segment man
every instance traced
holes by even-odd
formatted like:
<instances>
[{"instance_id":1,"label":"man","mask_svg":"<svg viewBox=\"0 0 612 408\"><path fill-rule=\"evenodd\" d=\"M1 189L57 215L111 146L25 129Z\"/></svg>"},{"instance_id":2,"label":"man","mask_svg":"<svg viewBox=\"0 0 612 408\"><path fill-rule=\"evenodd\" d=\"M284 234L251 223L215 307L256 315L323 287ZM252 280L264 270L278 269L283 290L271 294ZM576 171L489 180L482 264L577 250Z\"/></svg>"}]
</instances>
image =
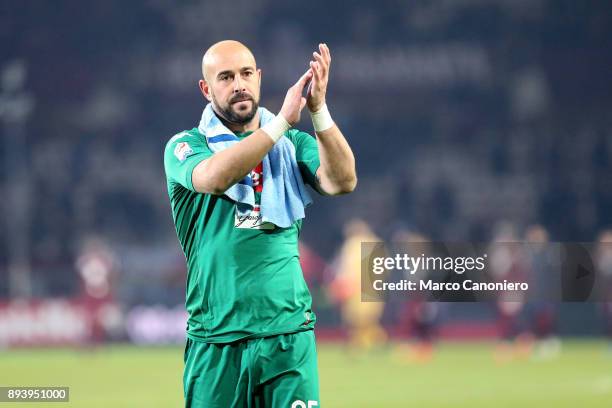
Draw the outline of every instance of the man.
<instances>
[{"instance_id":1,"label":"man","mask_svg":"<svg viewBox=\"0 0 612 408\"><path fill-rule=\"evenodd\" d=\"M351 192L356 185L354 156L346 140L331 118L325 102L331 57L327 46L321 43L308 69L288 91L278 116L259 107L261 73L250 50L237 41L222 41L211 46L204 55L202 65L203 79L199 81L200 90L208 102L198 127L178 134L167 143L164 160L169 193L177 234L186 257L188 266L186 306L189 315L185 353L184 394L187 407L274 407L307 408L320 406L314 331L315 315L311 309L311 298L299 265L298 240L305 208L310 202L304 181L321 194L336 195ZM290 128L299 121L301 110L308 105L317 138Z\"/></svg>"},{"instance_id":2,"label":"man","mask_svg":"<svg viewBox=\"0 0 612 408\"><path fill-rule=\"evenodd\" d=\"M361 282L362 242L381 242L380 238L376 236L367 222L361 219L353 219L346 224L344 228L345 241L339 252L337 263L337 273L330 286L332 297L340 303L341 317L344 325L348 332L349 340L347 351L354 353L358 353L369 350L384 343L388 335L380 323L385 304L382 300L375 302L361 302Z\"/></svg>"}]
</instances>

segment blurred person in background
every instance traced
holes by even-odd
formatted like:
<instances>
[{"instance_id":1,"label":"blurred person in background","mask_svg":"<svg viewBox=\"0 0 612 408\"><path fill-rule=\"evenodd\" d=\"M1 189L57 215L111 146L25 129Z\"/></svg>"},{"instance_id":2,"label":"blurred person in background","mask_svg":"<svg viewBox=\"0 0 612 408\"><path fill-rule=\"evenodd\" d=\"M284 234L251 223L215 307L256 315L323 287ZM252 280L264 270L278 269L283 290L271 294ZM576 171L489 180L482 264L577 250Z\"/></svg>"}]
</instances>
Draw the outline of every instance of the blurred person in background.
<instances>
[{"instance_id":1,"label":"blurred person in background","mask_svg":"<svg viewBox=\"0 0 612 408\"><path fill-rule=\"evenodd\" d=\"M118 337L122 323L122 316L118 305L115 300L116 285L119 265L116 255L106 242L98 237L88 237L84 242L76 261L76 268L81 278L81 293L80 298L90 321L91 331L90 339L93 344L97 344Z\"/></svg>"},{"instance_id":2,"label":"blurred person in background","mask_svg":"<svg viewBox=\"0 0 612 408\"><path fill-rule=\"evenodd\" d=\"M189 314L184 362L184 394L186 407L319 407L319 384L314 332L315 316L311 308L312 301L299 264L298 237L305 216L304 210L311 202L305 182L324 195L337 195L351 192L356 186L355 160L346 139L331 118L325 100L331 60L330 49L321 43L307 70L287 92L279 114L275 115L259 106L262 73L249 49L238 41L221 41L211 46L203 56L200 90L209 103L204 110L198 127L175 135L166 145L164 160L168 189L177 234L188 265L186 307ZM299 121L301 111L307 104L317 138L291 128Z\"/></svg>"},{"instance_id":3,"label":"blurred person in background","mask_svg":"<svg viewBox=\"0 0 612 408\"><path fill-rule=\"evenodd\" d=\"M336 263L337 267L335 278L331 283L329 288L332 298L340 305L342 321L348 333L350 346L349 351L356 354L362 351L367 351L384 343L388 337L380 322L385 304L382 300L363 302L361 296L361 277L362 259L366 258L369 254L362 254L362 242L377 242L381 241L363 219L353 219L344 226L344 234L345 240L338 254Z\"/></svg>"},{"instance_id":4,"label":"blurred person in background","mask_svg":"<svg viewBox=\"0 0 612 408\"><path fill-rule=\"evenodd\" d=\"M301 240L298 247L300 256L300 264L303 274L305 280L310 289L313 303L318 305L320 309L328 306L329 299L325 290L325 272L329 267L325 259L322 258L312 247Z\"/></svg>"},{"instance_id":5,"label":"blurred person in background","mask_svg":"<svg viewBox=\"0 0 612 408\"><path fill-rule=\"evenodd\" d=\"M532 348L531 335L525 329L523 318L526 298L517 293L502 292L497 293L496 308L497 320L500 342L496 348L494 358L499 362L505 362L518 357L528 357ZM522 251L515 225L506 221L501 221L495 227L493 237L489 250L490 268L493 280L500 282L507 281L526 282L527 273L525 255Z\"/></svg>"},{"instance_id":6,"label":"blurred person in background","mask_svg":"<svg viewBox=\"0 0 612 408\"><path fill-rule=\"evenodd\" d=\"M299 243L300 265L305 279L309 286L320 287L322 284L324 276L324 272L327 267L327 263L311 246L301 240Z\"/></svg>"},{"instance_id":7,"label":"blurred person in background","mask_svg":"<svg viewBox=\"0 0 612 408\"><path fill-rule=\"evenodd\" d=\"M426 294L419 292L413 292L400 310L400 328L414 338L415 342L414 347L400 347L399 350L401 358L409 362L429 362L433 356L434 347L440 310L440 302L428 301ZM430 242L428 238L419 233L404 229L400 229L393 236L392 240L395 253L407 254L416 257L430 254ZM424 281L431 278L431 273L422 267L414 273L407 270L401 271L405 275L400 278L415 281Z\"/></svg>"},{"instance_id":8,"label":"blurred person in background","mask_svg":"<svg viewBox=\"0 0 612 408\"><path fill-rule=\"evenodd\" d=\"M559 273L560 265L555 263L555 254L550 244L547 230L539 224L528 226L525 232L525 246L527 258L527 265L529 278L530 298L527 302L526 311L526 317L529 323L529 329L535 342L533 351L536 358L544 359L556 357L561 350L561 342L555 335L555 331L557 312L553 297L560 296L560 283L561 277Z\"/></svg>"},{"instance_id":9,"label":"blurred person in background","mask_svg":"<svg viewBox=\"0 0 612 408\"><path fill-rule=\"evenodd\" d=\"M612 355L612 230L604 230L599 235L597 243L595 264L597 269L597 273L601 278L603 282L603 296L604 302L602 303L604 322L604 328L605 332L608 337L608 350Z\"/></svg>"}]
</instances>

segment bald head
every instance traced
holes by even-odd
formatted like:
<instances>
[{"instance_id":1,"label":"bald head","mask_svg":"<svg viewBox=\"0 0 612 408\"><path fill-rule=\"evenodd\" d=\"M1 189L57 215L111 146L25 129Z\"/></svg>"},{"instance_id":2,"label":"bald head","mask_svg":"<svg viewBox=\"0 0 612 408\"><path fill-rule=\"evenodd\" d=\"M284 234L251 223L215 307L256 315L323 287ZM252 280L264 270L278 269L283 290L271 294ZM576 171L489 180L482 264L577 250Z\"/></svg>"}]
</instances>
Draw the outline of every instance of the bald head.
<instances>
[{"instance_id":1,"label":"bald head","mask_svg":"<svg viewBox=\"0 0 612 408\"><path fill-rule=\"evenodd\" d=\"M234 40L225 40L213 44L205 53L202 60L202 73L205 80L210 81L222 68L232 68L237 66L241 68L250 66L256 70L256 63L255 58L251 51L243 44Z\"/></svg>"}]
</instances>

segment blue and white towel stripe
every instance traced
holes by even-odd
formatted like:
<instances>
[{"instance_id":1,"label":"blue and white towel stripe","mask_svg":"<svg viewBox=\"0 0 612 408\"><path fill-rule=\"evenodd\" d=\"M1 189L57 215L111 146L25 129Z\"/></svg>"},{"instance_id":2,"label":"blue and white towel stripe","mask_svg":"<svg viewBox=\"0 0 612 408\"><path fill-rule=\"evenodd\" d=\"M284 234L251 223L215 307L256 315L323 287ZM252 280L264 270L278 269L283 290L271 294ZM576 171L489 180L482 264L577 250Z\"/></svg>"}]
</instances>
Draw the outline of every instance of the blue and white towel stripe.
<instances>
[{"instance_id":1,"label":"blue and white towel stripe","mask_svg":"<svg viewBox=\"0 0 612 408\"><path fill-rule=\"evenodd\" d=\"M263 171L264 187L262 193L260 207L263 222L270 222L281 228L288 228L296 221L305 217L305 208L313 202L306 189L297 163L294 145L286 137L282 137L263 159ZM221 151L240 141L217 117L210 103L204 109L198 128L200 132L205 136L209 147L213 153ZM251 177L247 175L244 179L228 189L224 194L235 201L238 215L249 215L255 204L255 200ZM274 118L273 114L261 106L258 110L261 127Z\"/></svg>"}]
</instances>

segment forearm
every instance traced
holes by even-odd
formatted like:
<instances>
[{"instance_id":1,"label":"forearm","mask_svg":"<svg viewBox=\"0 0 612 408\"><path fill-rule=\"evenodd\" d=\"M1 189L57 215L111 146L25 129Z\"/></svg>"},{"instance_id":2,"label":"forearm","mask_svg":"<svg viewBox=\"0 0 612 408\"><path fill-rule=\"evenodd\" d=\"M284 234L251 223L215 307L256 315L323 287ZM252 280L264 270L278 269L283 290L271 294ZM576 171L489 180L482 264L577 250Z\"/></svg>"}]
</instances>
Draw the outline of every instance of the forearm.
<instances>
[{"instance_id":1,"label":"forearm","mask_svg":"<svg viewBox=\"0 0 612 408\"><path fill-rule=\"evenodd\" d=\"M274 141L263 129L259 129L241 141L215 154L210 158L196 166L192 174L192 180L194 187L198 192L215 194L220 195L247 175L259 164L270 149L274 146Z\"/></svg>"},{"instance_id":2,"label":"forearm","mask_svg":"<svg viewBox=\"0 0 612 408\"><path fill-rule=\"evenodd\" d=\"M319 184L324 193L332 195L345 194L353 191L357 185L357 180L354 155L346 139L336 124L326 130L316 132L321 166L317 174Z\"/></svg>"}]
</instances>

